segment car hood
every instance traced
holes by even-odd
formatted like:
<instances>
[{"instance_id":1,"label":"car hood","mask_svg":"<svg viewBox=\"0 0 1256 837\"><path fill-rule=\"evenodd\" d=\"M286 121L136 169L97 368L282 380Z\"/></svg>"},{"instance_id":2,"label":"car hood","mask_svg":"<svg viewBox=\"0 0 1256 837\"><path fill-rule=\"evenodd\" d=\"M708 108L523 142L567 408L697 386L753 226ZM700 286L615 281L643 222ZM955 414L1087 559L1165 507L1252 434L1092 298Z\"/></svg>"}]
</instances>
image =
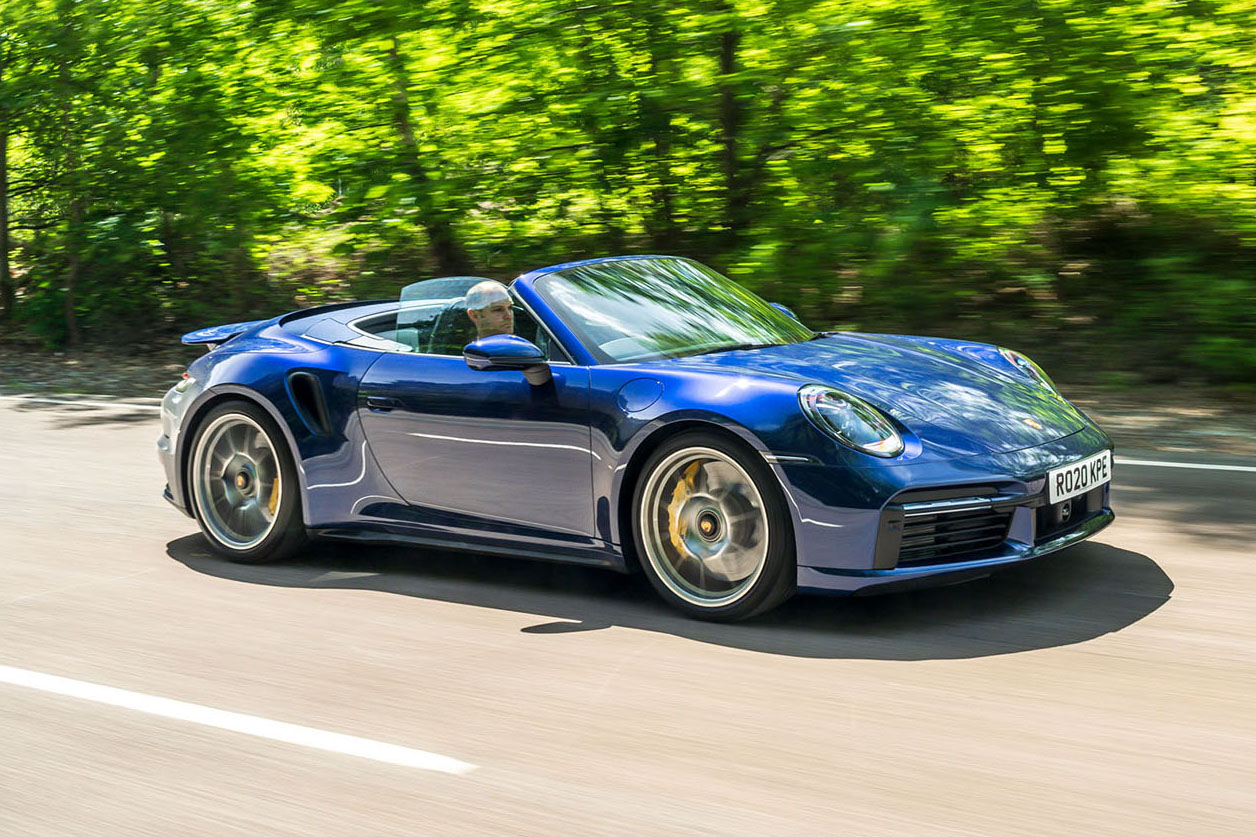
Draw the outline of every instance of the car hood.
<instances>
[{"instance_id":1,"label":"car hood","mask_svg":"<svg viewBox=\"0 0 1256 837\"><path fill-rule=\"evenodd\" d=\"M1005 372L965 355L962 344L898 336L843 333L802 343L681 358L671 361L691 368L770 375L828 385L862 398L901 422L926 444L958 454L998 453L1017 450L1062 438L1086 427L1087 421L1069 402L1010 371Z\"/></svg>"}]
</instances>

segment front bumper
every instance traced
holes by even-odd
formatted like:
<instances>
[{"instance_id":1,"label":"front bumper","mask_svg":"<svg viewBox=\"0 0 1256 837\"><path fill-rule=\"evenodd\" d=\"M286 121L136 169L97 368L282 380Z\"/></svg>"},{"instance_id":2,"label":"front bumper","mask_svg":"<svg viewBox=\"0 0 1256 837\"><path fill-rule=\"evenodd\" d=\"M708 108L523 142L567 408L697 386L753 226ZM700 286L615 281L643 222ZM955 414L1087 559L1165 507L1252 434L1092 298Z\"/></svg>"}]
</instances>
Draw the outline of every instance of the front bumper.
<instances>
[{"instance_id":1,"label":"front bumper","mask_svg":"<svg viewBox=\"0 0 1256 837\"><path fill-rule=\"evenodd\" d=\"M1089 537L1112 520L1108 486L1076 501L1071 518L1046 502L1046 473L1112 447L1109 437L1091 424L1075 434L1031 448L1004 453L945 459L923 458L914 463L875 463L859 468L787 463L773 465L792 508L800 589L845 593L902 582L942 584L982 575L999 566L1026 561ZM969 526L980 528L982 536L970 538ZM964 514L950 515L959 504ZM976 510L983 502L989 507L983 513Z\"/></svg>"},{"instance_id":2,"label":"front bumper","mask_svg":"<svg viewBox=\"0 0 1256 837\"><path fill-rule=\"evenodd\" d=\"M849 570L799 566L798 587L801 592L816 592L846 594L880 593L955 583L987 576L993 571L1011 565L1023 563L1078 543L1092 536L1110 524L1116 518L1110 508L1105 508L1074 528L1037 544L1023 544L1008 540L998 554L974 560L900 567L888 569Z\"/></svg>"},{"instance_id":3,"label":"front bumper","mask_svg":"<svg viewBox=\"0 0 1256 837\"><path fill-rule=\"evenodd\" d=\"M176 386L168 390L162 401L161 414L162 431L156 443L158 459L167 478L162 497L186 515L192 516L183 493L184 487L179 465L179 440L186 411L204 388L195 380L181 392Z\"/></svg>"}]
</instances>

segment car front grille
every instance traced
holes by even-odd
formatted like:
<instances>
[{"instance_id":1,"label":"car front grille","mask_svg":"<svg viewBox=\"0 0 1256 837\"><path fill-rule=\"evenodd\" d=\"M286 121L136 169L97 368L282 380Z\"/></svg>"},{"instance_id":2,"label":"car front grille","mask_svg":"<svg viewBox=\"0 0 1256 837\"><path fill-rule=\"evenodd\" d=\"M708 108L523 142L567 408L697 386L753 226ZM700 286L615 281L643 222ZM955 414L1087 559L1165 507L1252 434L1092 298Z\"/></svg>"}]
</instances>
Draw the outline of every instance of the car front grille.
<instances>
[{"instance_id":1,"label":"car front grille","mask_svg":"<svg viewBox=\"0 0 1256 837\"><path fill-rule=\"evenodd\" d=\"M1010 533L1015 509L1031 500L1023 494L1012 493L1003 485L946 487L915 490L899 494L883 511L873 567L878 569L951 563L988 557L1004 549Z\"/></svg>"},{"instance_id":2,"label":"car front grille","mask_svg":"<svg viewBox=\"0 0 1256 837\"><path fill-rule=\"evenodd\" d=\"M1012 542L1022 547L1038 545L1058 538L1084 525L1109 507L1107 484L1064 502L1048 505L1044 493L1024 494L1013 484L940 487L910 490L899 494L883 509L876 543L873 568L878 570L948 564L996 557L1014 548Z\"/></svg>"},{"instance_id":3,"label":"car front grille","mask_svg":"<svg viewBox=\"0 0 1256 837\"><path fill-rule=\"evenodd\" d=\"M964 560L979 557L980 553L999 547L1007 538L1012 515L1011 509L1007 507L935 512L931 514L910 514L903 519L898 565L915 565Z\"/></svg>"}]
</instances>

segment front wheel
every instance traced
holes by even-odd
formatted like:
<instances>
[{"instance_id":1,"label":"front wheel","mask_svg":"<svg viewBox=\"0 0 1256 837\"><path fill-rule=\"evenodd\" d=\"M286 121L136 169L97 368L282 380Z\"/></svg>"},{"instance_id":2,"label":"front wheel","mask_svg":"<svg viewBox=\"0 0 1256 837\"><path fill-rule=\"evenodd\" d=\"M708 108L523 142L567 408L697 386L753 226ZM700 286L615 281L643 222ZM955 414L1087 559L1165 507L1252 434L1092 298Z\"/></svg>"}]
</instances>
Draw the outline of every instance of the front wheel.
<instances>
[{"instance_id":1,"label":"front wheel","mask_svg":"<svg viewBox=\"0 0 1256 837\"><path fill-rule=\"evenodd\" d=\"M796 564L791 525L781 492L767 466L754 454L716 434L697 432L681 434L665 442L648 459L634 495L634 535L638 554L651 583L666 601L691 616L714 621L736 621L757 615L781 603L793 593L796 579Z\"/></svg>"},{"instance_id":2,"label":"front wheel","mask_svg":"<svg viewBox=\"0 0 1256 837\"><path fill-rule=\"evenodd\" d=\"M220 553L231 560L243 563L263 563L292 556L305 542L296 469L279 430L264 410L248 402L232 401L213 408L200 425L193 440L188 479L193 509L206 539Z\"/></svg>"}]
</instances>

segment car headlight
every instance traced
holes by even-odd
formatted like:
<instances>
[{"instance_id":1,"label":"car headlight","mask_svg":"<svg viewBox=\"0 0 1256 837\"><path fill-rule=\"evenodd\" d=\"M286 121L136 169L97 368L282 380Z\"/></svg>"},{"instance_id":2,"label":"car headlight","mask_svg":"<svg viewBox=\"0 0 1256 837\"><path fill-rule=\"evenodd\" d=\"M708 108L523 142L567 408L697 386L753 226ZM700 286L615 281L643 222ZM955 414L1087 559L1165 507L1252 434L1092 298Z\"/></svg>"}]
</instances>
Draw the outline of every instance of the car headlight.
<instances>
[{"instance_id":1,"label":"car headlight","mask_svg":"<svg viewBox=\"0 0 1256 837\"><path fill-rule=\"evenodd\" d=\"M798 394L799 401L804 413L821 429L848 447L879 457L894 457L904 450L902 437L892 423L875 408L863 400L829 387L812 384L801 387Z\"/></svg>"},{"instance_id":2,"label":"car headlight","mask_svg":"<svg viewBox=\"0 0 1256 837\"><path fill-rule=\"evenodd\" d=\"M1020 352L1002 347L998 347L998 351L1006 361L1024 375L1040 386L1053 392L1059 392L1053 382L1040 366Z\"/></svg>"}]
</instances>

